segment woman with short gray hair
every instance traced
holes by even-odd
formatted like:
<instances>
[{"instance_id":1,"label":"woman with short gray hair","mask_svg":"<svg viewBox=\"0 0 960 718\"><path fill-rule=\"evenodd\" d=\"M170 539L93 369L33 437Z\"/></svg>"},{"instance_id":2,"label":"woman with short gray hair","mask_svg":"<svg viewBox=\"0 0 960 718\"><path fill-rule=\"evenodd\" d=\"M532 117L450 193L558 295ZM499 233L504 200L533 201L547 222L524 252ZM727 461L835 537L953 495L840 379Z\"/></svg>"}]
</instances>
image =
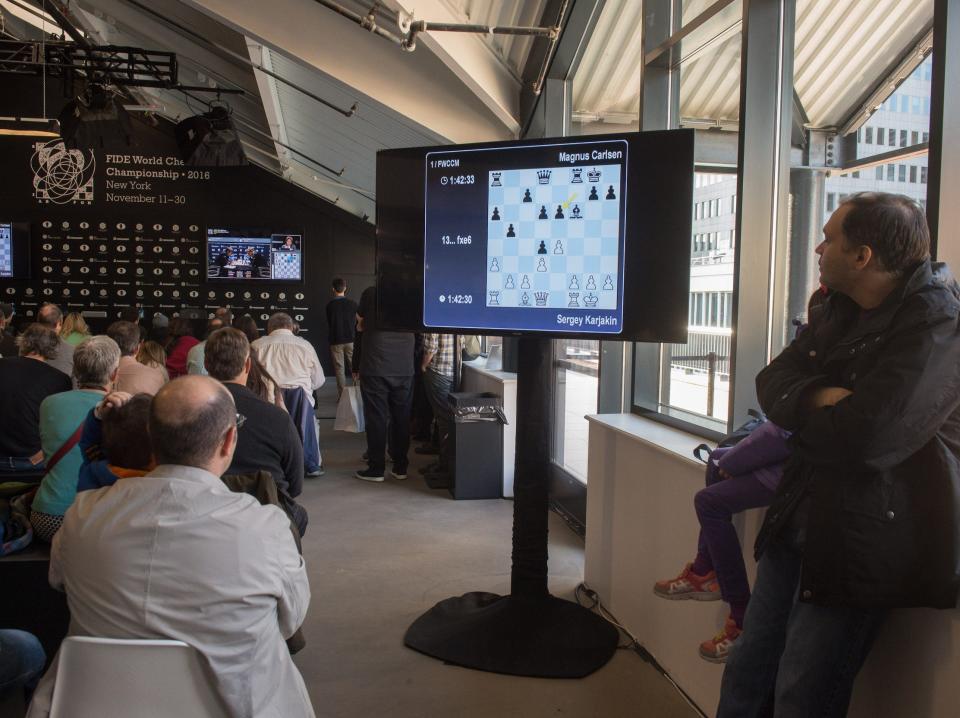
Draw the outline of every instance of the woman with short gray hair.
<instances>
[{"instance_id":1,"label":"woman with short gray hair","mask_svg":"<svg viewBox=\"0 0 960 718\"><path fill-rule=\"evenodd\" d=\"M106 336L94 336L79 344L74 353L73 373L78 389L47 397L40 406L40 434L47 470L33 502L31 520L36 536L49 542L62 524L64 514L75 498L82 455L78 445L82 428L88 414L111 389L117 375L121 351L114 340Z\"/></svg>"}]
</instances>

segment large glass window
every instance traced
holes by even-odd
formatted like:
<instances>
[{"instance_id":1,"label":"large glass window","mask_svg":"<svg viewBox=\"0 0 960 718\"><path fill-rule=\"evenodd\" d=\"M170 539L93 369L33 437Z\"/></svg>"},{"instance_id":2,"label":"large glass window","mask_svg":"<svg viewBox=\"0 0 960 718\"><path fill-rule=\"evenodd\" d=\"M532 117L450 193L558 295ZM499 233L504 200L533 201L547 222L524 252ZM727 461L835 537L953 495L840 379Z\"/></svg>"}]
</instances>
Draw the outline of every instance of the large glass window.
<instances>
[{"instance_id":1,"label":"large glass window","mask_svg":"<svg viewBox=\"0 0 960 718\"><path fill-rule=\"evenodd\" d=\"M895 139L899 139L899 146L915 145L920 141L927 142L929 138L929 101L931 89L931 78L932 57L927 57L900 86L887 102L867 120L864 126L866 130L862 135L864 141L856 143L856 159L863 159L890 150L883 145L884 128L889 128L890 145L895 145ZM832 176L826 179L827 205L825 209L824 222L832 210L829 206L829 193L841 193L848 194L865 191L882 191L904 194L920 202L926 199L927 155L923 155L892 163L887 163L885 173L881 164L873 173L868 172L859 177L848 175ZM867 140L871 128L875 128L880 146L872 144Z\"/></svg>"},{"instance_id":2,"label":"large glass window","mask_svg":"<svg viewBox=\"0 0 960 718\"><path fill-rule=\"evenodd\" d=\"M578 480L586 482L587 470L588 424L584 416L597 413L599 364L599 342L595 340L563 339L554 341L554 377L555 429L552 452L553 460Z\"/></svg>"}]
</instances>

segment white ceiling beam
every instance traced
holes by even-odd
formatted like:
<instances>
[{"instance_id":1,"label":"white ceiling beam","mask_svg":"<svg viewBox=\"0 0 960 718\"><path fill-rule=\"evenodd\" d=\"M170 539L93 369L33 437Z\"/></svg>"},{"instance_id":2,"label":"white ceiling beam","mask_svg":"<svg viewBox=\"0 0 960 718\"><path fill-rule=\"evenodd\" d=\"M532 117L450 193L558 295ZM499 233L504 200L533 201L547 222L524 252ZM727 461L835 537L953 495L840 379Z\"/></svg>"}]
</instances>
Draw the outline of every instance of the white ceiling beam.
<instances>
[{"instance_id":1,"label":"white ceiling beam","mask_svg":"<svg viewBox=\"0 0 960 718\"><path fill-rule=\"evenodd\" d=\"M435 32L428 31L417 35L417 44L430 50L515 134L520 131L519 112L520 81L497 55L490 43L481 34L443 31ZM453 10L450 3L442 0L395 0L396 8L419 20L440 23L468 23L469 19L461 16Z\"/></svg>"},{"instance_id":2,"label":"white ceiling beam","mask_svg":"<svg viewBox=\"0 0 960 718\"><path fill-rule=\"evenodd\" d=\"M280 51L309 67L345 83L356 91L362 114L364 102L375 102L410 120L428 132L455 143L488 140L509 139L515 136L514 124L507 125L451 70L431 53L402 51L398 46L365 30L356 24L310 0L275 0L267 4L257 0L184 0L190 5L243 34Z\"/></svg>"},{"instance_id":3,"label":"white ceiling beam","mask_svg":"<svg viewBox=\"0 0 960 718\"><path fill-rule=\"evenodd\" d=\"M259 69L253 70L271 137L275 140L274 145L277 157L280 163L283 176L288 179L291 171L290 166L291 161L290 152L282 145L289 145L285 121L279 99L276 80ZM245 40L249 56L252 63L263 68L269 72L273 72L272 61L270 55L270 51L261 44L246 36Z\"/></svg>"}]
</instances>

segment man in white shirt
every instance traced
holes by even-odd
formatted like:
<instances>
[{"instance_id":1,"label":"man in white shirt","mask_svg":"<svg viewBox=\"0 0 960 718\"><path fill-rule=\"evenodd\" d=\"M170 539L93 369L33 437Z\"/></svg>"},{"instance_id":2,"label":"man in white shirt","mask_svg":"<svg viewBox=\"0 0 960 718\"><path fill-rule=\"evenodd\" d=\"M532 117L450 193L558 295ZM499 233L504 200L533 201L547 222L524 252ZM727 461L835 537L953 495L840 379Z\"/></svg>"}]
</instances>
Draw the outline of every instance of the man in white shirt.
<instances>
[{"instance_id":1,"label":"man in white shirt","mask_svg":"<svg viewBox=\"0 0 960 718\"><path fill-rule=\"evenodd\" d=\"M291 660L285 641L302 623L311 597L305 566L292 537L289 519L278 506L262 506L250 495L232 492L218 479L231 463L237 437L237 415L232 397L222 385L208 377L186 376L164 386L153 399L148 429L158 467L146 476L126 478L107 488L79 493L51 547L50 584L66 591L71 615L70 634L124 639L163 638L181 640L196 648L210 667L210 673L229 713L242 718L315 718L302 677ZM29 718L48 716L57 666L53 665L42 680L30 708Z\"/></svg>"},{"instance_id":2,"label":"man in white shirt","mask_svg":"<svg viewBox=\"0 0 960 718\"><path fill-rule=\"evenodd\" d=\"M267 325L268 336L262 337L251 344L261 362L276 382L282 387L303 387L311 403L314 403L313 391L321 387L325 379L323 368L314 347L307 341L293 334L294 321L287 313L278 312L271 316Z\"/></svg>"}]
</instances>

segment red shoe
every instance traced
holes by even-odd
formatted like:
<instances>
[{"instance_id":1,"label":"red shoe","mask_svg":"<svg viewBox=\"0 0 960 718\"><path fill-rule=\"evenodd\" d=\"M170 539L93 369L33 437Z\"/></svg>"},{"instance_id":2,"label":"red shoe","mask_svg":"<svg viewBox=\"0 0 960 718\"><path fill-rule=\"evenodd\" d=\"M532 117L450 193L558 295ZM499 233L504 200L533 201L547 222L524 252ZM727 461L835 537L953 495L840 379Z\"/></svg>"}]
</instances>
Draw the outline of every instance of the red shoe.
<instances>
[{"instance_id":1,"label":"red shoe","mask_svg":"<svg viewBox=\"0 0 960 718\"><path fill-rule=\"evenodd\" d=\"M714 663L725 663L732 646L742 633L742 629L737 626L733 618L728 617L722 630L715 636L711 639L700 644L699 652L702 659Z\"/></svg>"},{"instance_id":2,"label":"red shoe","mask_svg":"<svg viewBox=\"0 0 960 718\"><path fill-rule=\"evenodd\" d=\"M674 578L656 582L654 589L655 594L663 598L674 600L680 600L687 599L703 601L721 600L720 590L715 571L711 571L704 576L698 576L691 571L692 563L688 563L680 575Z\"/></svg>"}]
</instances>

